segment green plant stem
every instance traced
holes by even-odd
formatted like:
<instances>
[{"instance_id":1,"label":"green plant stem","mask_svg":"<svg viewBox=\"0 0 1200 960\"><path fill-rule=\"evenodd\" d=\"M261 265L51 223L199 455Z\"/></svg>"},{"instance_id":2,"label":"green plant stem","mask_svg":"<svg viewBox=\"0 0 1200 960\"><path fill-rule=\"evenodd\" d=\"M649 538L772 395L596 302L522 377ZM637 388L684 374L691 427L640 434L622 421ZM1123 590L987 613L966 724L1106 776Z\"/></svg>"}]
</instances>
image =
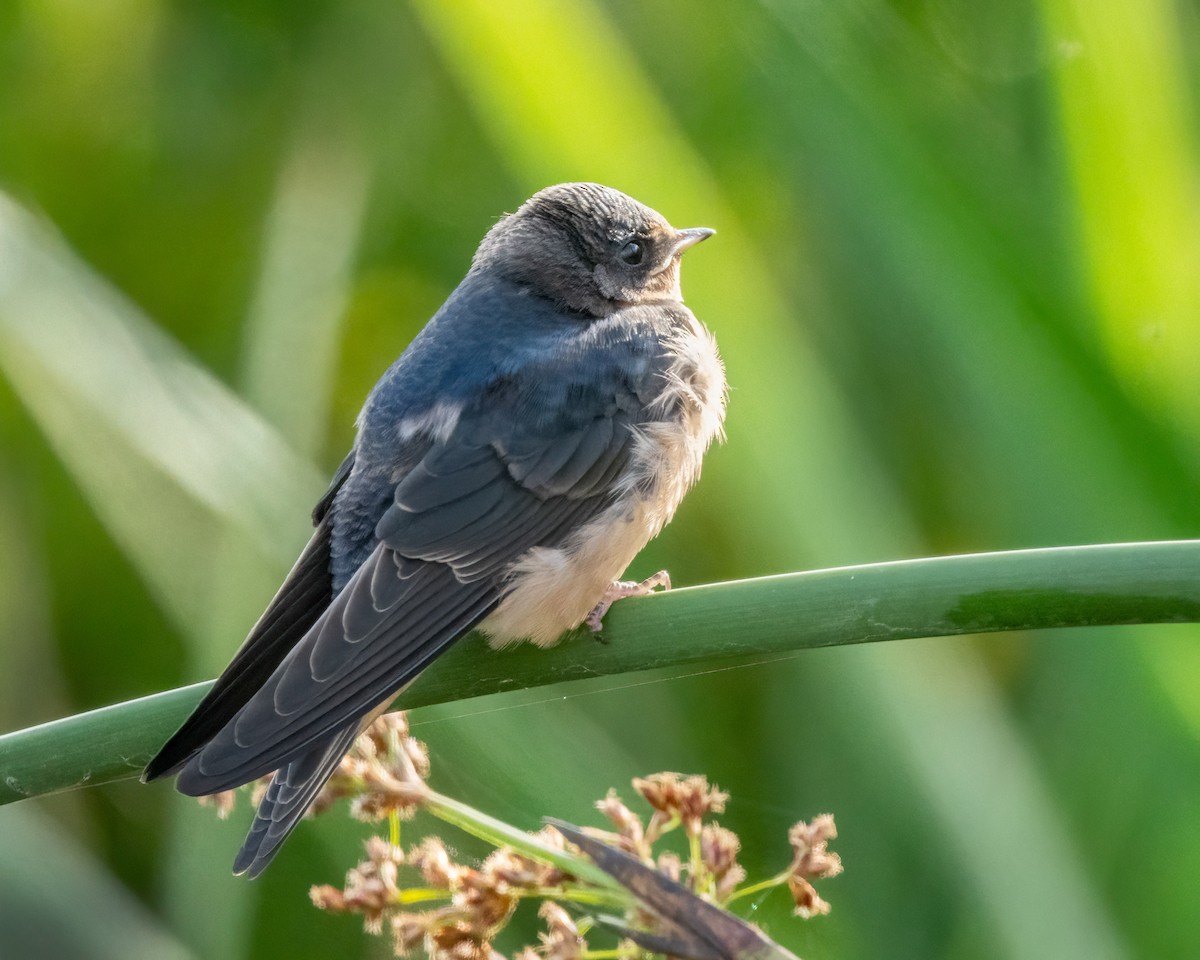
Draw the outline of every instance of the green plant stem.
<instances>
[{"instance_id":1,"label":"green plant stem","mask_svg":"<svg viewBox=\"0 0 1200 960\"><path fill-rule=\"evenodd\" d=\"M450 900L452 895L448 889L427 887L404 888L391 898L392 903L403 906L412 904Z\"/></svg>"},{"instance_id":2,"label":"green plant stem","mask_svg":"<svg viewBox=\"0 0 1200 960\"><path fill-rule=\"evenodd\" d=\"M689 878L692 890L698 894L703 892L700 886L700 882L702 870L702 863L701 840L699 834L688 835L689 848Z\"/></svg>"},{"instance_id":3,"label":"green plant stem","mask_svg":"<svg viewBox=\"0 0 1200 960\"><path fill-rule=\"evenodd\" d=\"M520 853L543 862L549 863L563 871L602 890L616 893L621 905L627 904L630 898L628 892L613 878L586 859L551 847L534 836L458 801L430 790L421 800L421 807L443 821L459 828L497 847L508 846Z\"/></svg>"},{"instance_id":4,"label":"green plant stem","mask_svg":"<svg viewBox=\"0 0 1200 960\"><path fill-rule=\"evenodd\" d=\"M568 901L586 906L602 906L623 908L629 904L629 895L619 898L608 892L572 886L555 887L528 889L512 889L512 895L522 899L548 899L558 901ZM451 900L453 895L450 890L443 888L421 887L403 888L390 899L393 904L403 906L420 903Z\"/></svg>"},{"instance_id":5,"label":"green plant stem","mask_svg":"<svg viewBox=\"0 0 1200 960\"><path fill-rule=\"evenodd\" d=\"M407 708L556 683L659 668L771 658L808 648L843 644L1024 629L1200 621L1200 540L1055 548L935 558L831 569L681 589L617 604L605 620L604 643L580 631L551 652L528 646L493 653L479 635L468 636L424 673L397 704ZM210 686L205 682L0 736L0 803L134 776Z\"/></svg>"},{"instance_id":6,"label":"green plant stem","mask_svg":"<svg viewBox=\"0 0 1200 960\"><path fill-rule=\"evenodd\" d=\"M786 882L788 875L787 871L737 890L726 900L726 906L738 900L778 886Z\"/></svg>"},{"instance_id":7,"label":"green plant stem","mask_svg":"<svg viewBox=\"0 0 1200 960\"><path fill-rule=\"evenodd\" d=\"M572 902L587 906L602 906L620 909L626 908L630 902L629 894L619 897L610 892L575 886L564 885L564 886L515 891L520 897L532 899L536 898Z\"/></svg>"}]
</instances>

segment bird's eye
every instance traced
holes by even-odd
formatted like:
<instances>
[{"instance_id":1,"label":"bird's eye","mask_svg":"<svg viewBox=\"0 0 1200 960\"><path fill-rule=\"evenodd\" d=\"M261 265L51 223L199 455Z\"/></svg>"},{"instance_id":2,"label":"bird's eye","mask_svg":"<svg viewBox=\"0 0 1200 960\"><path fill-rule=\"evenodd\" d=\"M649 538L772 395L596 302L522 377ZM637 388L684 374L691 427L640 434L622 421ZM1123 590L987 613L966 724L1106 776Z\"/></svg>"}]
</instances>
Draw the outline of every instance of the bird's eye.
<instances>
[{"instance_id":1,"label":"bird's eye","mask_svg":"<svg viewBox=\"0 0 1200 960\"><path fill-rule=\"evenodd\" d=\"M643 247L639 242L632 240L623 246L619 253L619 257L625 264L634 265L640 264L643 258Z\"/></svg>"}]
</instances>

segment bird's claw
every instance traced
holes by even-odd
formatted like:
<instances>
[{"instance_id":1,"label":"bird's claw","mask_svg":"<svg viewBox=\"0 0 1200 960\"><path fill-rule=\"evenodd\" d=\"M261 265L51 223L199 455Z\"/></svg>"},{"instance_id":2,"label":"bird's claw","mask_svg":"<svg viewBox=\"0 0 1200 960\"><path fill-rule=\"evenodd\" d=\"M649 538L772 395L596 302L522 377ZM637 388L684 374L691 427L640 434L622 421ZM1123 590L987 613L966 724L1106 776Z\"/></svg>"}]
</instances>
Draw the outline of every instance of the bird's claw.
<instances>
[{"instance_id":1,"label":"bird's claw","mask_svg":"<svg viewBox=\"0 0 1200 960\"><path fill-rule=\"evenodd\" d=\"M661 570L642 581L614 581L608 588L600 601L587 616L584 623L594 633L599 633L602 626L602 620L614 603L627 597L644 596L654 592L656 588L671 589L670 574L665 570Z\"/></svg>"}]
</instances>

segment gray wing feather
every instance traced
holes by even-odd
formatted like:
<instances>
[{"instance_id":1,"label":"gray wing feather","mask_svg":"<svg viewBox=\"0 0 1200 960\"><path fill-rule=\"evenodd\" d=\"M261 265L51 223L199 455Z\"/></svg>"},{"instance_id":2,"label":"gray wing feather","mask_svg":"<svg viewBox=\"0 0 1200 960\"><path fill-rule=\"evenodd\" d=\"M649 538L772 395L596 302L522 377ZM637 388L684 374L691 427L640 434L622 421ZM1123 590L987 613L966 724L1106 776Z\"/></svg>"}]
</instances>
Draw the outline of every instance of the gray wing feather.
<instances>
[{"instance_id":1,"label":"gray wing feather","mask_svg":"<svg viewBox=\"0 0 1200 960\"><path fill-rule=\"evenodd\" d=\"M591 489L581 481L593 467L608 460L605 455L612 445L615 426L613 417L596 418L582 434L569 459L559 466L553 478L553 489L556 494L565 494L569 492L576 496L587 496Z\"/></svg>"},{"instance_id":2,"label":"gray wing feather","mask_svg":"<svg viewBox=\"0 0 1200 960\"><path fill-rule=\"evenodd\" d=\"M570 490L570 485L550 485L565 464L570 461L586 434L586 430L580 430L565 435L537 450L533 453L519 460L510 460L508 469L511 476L526 487L532 489L543 489L549 492L561 493Z\"/></svg>"},{"instance_id":3,"label":"gray wing feather","mask_svg":"<svg viewBox=\"0 0 1200 960\"><path fill-rule=\"evenodd\" d=\"M489 446L436 449L413 469L397 486L395 501L401 508L413 513L423 512L447 504L485 488L504 473L504 465Z\"/></svg>"}]
</instances>

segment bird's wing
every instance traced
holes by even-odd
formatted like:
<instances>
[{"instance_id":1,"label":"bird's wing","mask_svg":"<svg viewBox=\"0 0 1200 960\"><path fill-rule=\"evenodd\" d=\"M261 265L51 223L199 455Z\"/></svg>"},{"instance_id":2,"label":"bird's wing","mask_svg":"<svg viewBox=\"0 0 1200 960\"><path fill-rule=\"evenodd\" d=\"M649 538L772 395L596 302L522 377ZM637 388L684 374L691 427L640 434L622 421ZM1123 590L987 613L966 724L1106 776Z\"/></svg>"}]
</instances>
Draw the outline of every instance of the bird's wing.
<instances>
[{"instance_id":1,"label":"bird's wing","mask_svg":"<svg viewBox=\"0 0 1200 960\"><path fill-rule=\"evenodd\" d=\"M326 609L333 595L330 568L331 525L327 515L334 498L350 473L354 460L353 451L343 462L313 513L315 532L283 584L230 663L186 721L148 764L142 776L146 782L174 773L222 728L253 695Z\"/></svg>"},{"instance_id":2,"label":"bird's wing","mask_svg":"<svg viewBox=\"0 0 1200 960\"><path fill-rule=\"evenodd\" d=\"M534 375L498 381L462 411L451 435L430 445L421 459L395 486L394 500L377 525L374 551L244 707L183 767L177 786L185 793L200 795L232 788L281 767L391 696L454 641L483 619L500 601L506 567L534 546L555 544L612 502L617 480L630 455L635 423L645 406L634 387L617 377L601 382L594 376L571 392L571 402L547 402L541 377Z\"/></svg>"}]
</instances>

